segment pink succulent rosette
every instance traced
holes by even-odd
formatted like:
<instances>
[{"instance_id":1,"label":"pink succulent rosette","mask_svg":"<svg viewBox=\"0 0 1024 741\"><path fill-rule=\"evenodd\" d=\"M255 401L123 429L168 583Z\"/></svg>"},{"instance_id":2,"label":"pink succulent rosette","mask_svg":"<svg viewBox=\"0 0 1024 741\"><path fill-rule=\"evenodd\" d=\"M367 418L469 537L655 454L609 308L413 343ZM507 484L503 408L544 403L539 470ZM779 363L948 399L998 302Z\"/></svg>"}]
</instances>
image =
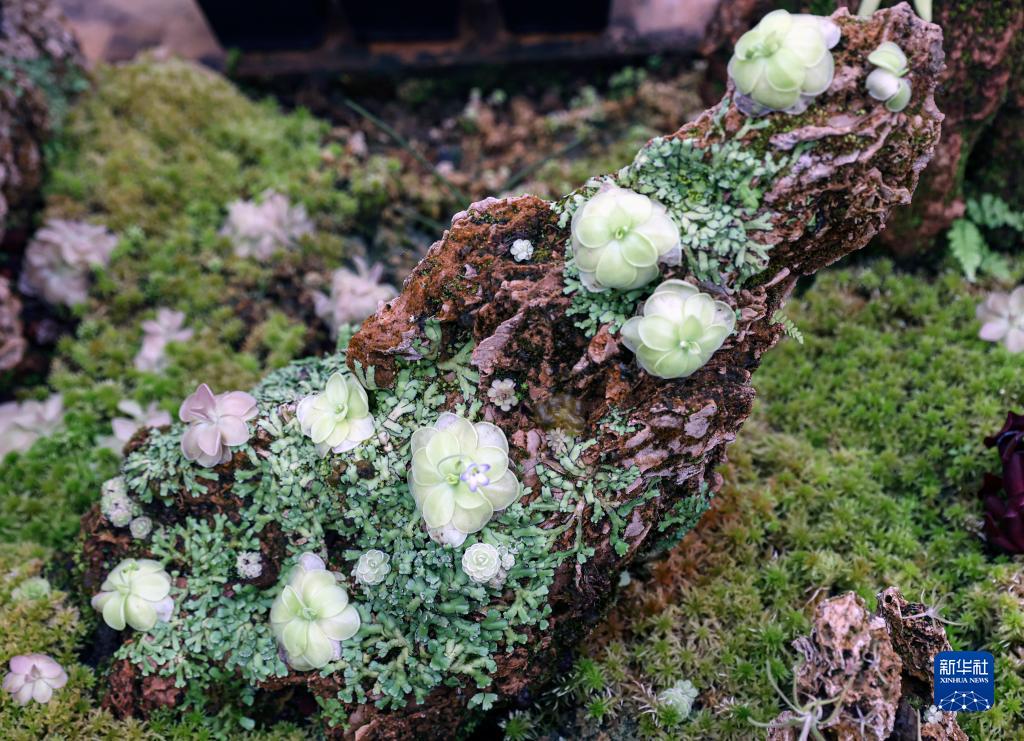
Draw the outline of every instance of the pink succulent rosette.
<instances>
[{"instance_id":1,"label":"pink succulent rosette","mask_svg":"<svg viewBox=\"0 0 1024 741\"><path fill-rule=\"evenodd\" d=\"M41 654L16 655L10 659L9 665L10 671L5 677L2 684L3 689L9 693L17 704L26 706L31 700L45 705L52 698L54 690L64 687L68 680L68 676L60 664L47 655Z\"/></svg>"},{"instance_id":2,"label":"pink succulent rosette","mask_svg":"<svg viewBox=\"0 0 1024 741\"><path fill-rule=\"evenodd\" d=\"M992 342L1001 342L1010 353L1018 353L1024 351L1024 286L1019 286L1009 293L997 292L990 293L976 309L976 317L982 324L979 334L980 339Z\"/></svg>"},{"instance_id":3,"label":"pink succulent rosette","mask_svg":"<svg viewBox=\"0 0 1024 741\"><path fill-rule=\"evenodd\" d=\"M249 439L250 433L247 422L257 415L257 400L247 392L235 391L214 395L206 383L199 386L195 392L185 399L179 410L179 419L189 425L182 437L181 450L186 459L208 468L229 461L232 448L243 444Z\"/></svg>"}]
</instances>

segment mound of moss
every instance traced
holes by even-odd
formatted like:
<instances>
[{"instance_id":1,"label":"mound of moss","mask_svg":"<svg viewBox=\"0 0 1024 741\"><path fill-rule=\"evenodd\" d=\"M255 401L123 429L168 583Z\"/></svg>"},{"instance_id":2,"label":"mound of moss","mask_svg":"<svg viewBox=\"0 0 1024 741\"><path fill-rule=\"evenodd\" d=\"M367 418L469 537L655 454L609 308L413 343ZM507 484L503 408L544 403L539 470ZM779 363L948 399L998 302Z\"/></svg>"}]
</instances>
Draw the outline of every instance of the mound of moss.
<instances>
[{"instance_id":1,"label":"mound of moss","mask_svg":"<svg viewBox=\"0 0 1024 741\"><path fill-rule=\"evenodd\" d=\"M186 62L146 60L98 70L95 88L72 113L54 147L47 193L47 217L84 219L106 225L121 238L109 267L98 271L88 301L74 310L80 320L74 335L61 339L48 384L63 395L67 422L60 432L0 465L0 538L63 546L76 531L78 515L98 496L99 484L117 470L117 455L96 445L97 438L108 434L120 399L158 403L173 414L182 398L202 381L219 390L250 387L272 369L329 345L326 328L319 325L301 288L305 272L337 268L346 252L345 239L362 207L374 208L381 186L374 181L339 184L327 161L344 155L327 142L328 126L301 110L285 114L271 102L255 103L219 75ZM257 197L269 188L306 207L317 229L296 248L265 264L236 257L227 239L218 234L230 201ZM141 323L161 307L182 311L196 336L185 346L171 346L169 366L160 373L140 372L132 364L141 342Z\"/></svg>"},{"instance_id":2,"label":"mound of moss","mask_svg":"<svg viewBox=\"0 0 1024 741\"><path fill-rule=\"evenodd\" d=\"M953 646L961 650L990 650L997 658L997 703L989 712L959 714L959 722L973 738L1009 738L1019 731L1024 704L1024 676L1019 657L1024 645L1024 573L1017 562L987 551L979 535L982 509L976 493L982 473L998 467L995 455L981 443L1024 398L1020 358L978 339L974 310L980 293L951 272L932 278L898 271L885 260L866 267L828 272L787 311L806 337L804 345L790 342L768 357L758 376L758 411L731 452L726 484L708 515L671 555L632 583L605 629L605 645L580 660L559 692L575 699L570 712L555 713L554 729L578 737L747 739L762 732L749 721L770 721L783 707L768 681L766 664L782 688L788 687L795 658L788 644L807 630L816 602L852 589L874 606L874 594L886 585L897 585L910 598L938 606ZM690 680L700 692L693 713L685 718L656 696L680 680ZM507 738L523 738L552 720L542 713L508 718Z\"/></svg>"}]
</instances>

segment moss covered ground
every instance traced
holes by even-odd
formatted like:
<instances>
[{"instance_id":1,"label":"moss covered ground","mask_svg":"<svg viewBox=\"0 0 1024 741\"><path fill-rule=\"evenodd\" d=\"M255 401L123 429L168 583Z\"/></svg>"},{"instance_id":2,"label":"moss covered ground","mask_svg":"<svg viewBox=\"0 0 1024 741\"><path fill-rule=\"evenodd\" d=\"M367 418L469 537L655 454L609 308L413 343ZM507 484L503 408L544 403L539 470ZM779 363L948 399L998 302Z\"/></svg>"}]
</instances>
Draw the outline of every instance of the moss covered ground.
<instances>
[{"instance_id":1,"label":"moss covered ground","mask_svg":"<svg viewBox=\"0 0 1024 741\"><path fill-rule=\"evenodd\" d=\"M638 570L590 650L558 688L534 707L504 719L509 739L559 733L571 737L751 738L760 734L749 721L773 718L781 704L766 680L766 662L784 686L794 659L787 644L807 630L814 603L851 588L873 603L874 592L893 583L911 598L940 603L955 648L987 648L998 656L996 709L960 719L973 738L1013 738L1024 717L1024 571L1018 562L987 552L981 539L977 483L998 462L980 442L1024 396L1020 359L977 339L973 312L982 292L945 267L910 273L877 259L824 272L785 312L804 333L805 345L787 339L754 379L760 395L755 415L730 453L726 486L700 525L667 559ZM83 511L99 498L99 484L116 472L120 460L95 440L109 433L118 400L156 401L170 413L201 380L219 389L250 387L274 367L329 346L327 334L297 297L303 274L337 267L352 253L393 256L416 240L424 248L454 204L409 154L365 120L350 119L339 133L309 114L252 101L218 77L179 63L143 63L99 71L96 90L73 111L52 155L47 214L104 222L123 237L110 267L98 273L88 304L77 309L78 329L60 342L49 377L18 391L23 398L63 392L67 413L62 430L0 466L0 646L4 655L32 650L50 653L69 669L70 683L50 705L17 708L0 692L0 738L200 738L239 734L239 727L193 714L119 722L98 707L98 679L84 644L95 618L58 591ZM631 159L639 145L692 103L692 96L666 95L678 79L637 82L635 70L627 80L530 113L489 94L438 123L444 137L468 141L476 163L448 179L468 191L487 181L495 192L522 175L517 187L555 196ZM272 187L307 206L318 232L275 266L241 261L218 232L228 202ZM158 374L133 369L141 322L161 306L183 310L198 333L194 342L171 348L169 368ZM685 678L700 691L691 717L675 717L653 699L657 692ZM35 600L16 600L11 594L26 578L46 571L55 591ZM285 724L252 732L262 737L305 737L308 731ZM541 152L522 162L522 146L548 130ZM350 145L359 131L370 141L369 155ZM411 88L400 103L415 111ZM484 168L487 157L507 163Z\"/></svg>"},{"instance_id":2,"label":"moss covered ground","mask_svg":"<svg viewBox=\"0 0 1024 741\"><path fill-rule=\"evenodd\" d=\"M881 258L860 267L828 270L786 311L804 333L805 345L789 340L771 354L754 380L760 396L754 416L730 451L726 485L701 523L666 559L639 571L602 629L602 646L579 660L570 679L551 696L547 715L518 715L508 721L513 729L551 729L585 738L753 738L761 733L750 720L770 721L783 707L768 682L766 665L785 688L796 657L788 643L808 631L814 607L821 599L853 589L874 607L874 593L892 584L912 599L939 605L954 649L991 651L997 658L997 704L990 712L960 714L959 721L972 738L1020 738L1024 715L1024 574L1020 562L988 552L980 536L981 506L976 492L983 472L998 470L998 458L981 440L1000 428L1007 409L1019 409L1024 387L1019 357L977 339L974 309L980 293L951 271L932 275L901 271ZM700 692L693 714L684 720L654 701L655 694L681 680L690 680Z\"/></svg>"}]
</instances>

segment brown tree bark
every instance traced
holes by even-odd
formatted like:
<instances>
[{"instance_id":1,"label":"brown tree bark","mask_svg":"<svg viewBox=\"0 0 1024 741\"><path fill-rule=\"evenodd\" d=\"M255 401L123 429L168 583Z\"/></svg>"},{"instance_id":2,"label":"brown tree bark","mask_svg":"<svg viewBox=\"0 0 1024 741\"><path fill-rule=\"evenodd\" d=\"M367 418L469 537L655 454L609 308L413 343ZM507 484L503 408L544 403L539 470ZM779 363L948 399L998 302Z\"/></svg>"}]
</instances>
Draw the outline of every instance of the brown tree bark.
<instances>
[{"instance_id":1,"label":"brown tree bark","mask_svg":"<svg viewBox=\"0 0 1024 741\"><path fill-rule=\"evenodd\" d=\"M505 430L517 472L538 497L536 466L561 467L544 434L553 412L572 416L582 438L595 440L580 462L638 469L642 474L629 490L606 493L624 504L656 484L660 494L635 506L622 533L627 547L620 555L613 546L608 519L591 520L589 511L552 513L544 527L556 528L575 517L593 554L582 563L573 558L562 562L548 591L551 610L548 628L529 630L526 643L492 656L497 665L489 691L508 702L549 679L558 663L599 618L615 590L620 572L658 547L667 515L680 503L720 484L715 469L751 411L754 394L750 379L764 354L779 341L783 328L772 319L800 279L862 247L881 229L894 206L908 203L939 136L942 117L932 97L943 66L941 32L902 6L861 22L842 11L833 16L844 36L834 51L837 73L833 86L799 117L775 115L757 129L727 99L670 136L690 140L703 150L734 139L767 156L799 154L769 188L762 205L773 215L773 230L756 233L772 246L767 268L747 285L702 283L701 288L738 310L736 331L706 365L688 378L668 381L643 373L607 326L588 337L566 313L572 299L564 293L564 257L569 234L548 202L531 196L486 200L455 216L450 227L408 279L401 295L364 323L349 345L348 363L365 374L371 367L377 388L394 384L397 359L418 360L427 324L441 329L440 357L421 362L439 362L470 338L476 343L471 361L481 376L475 393L485 400L492 378L515 377L524 402L491 420ZM475 717L466 705L473 691L441 685L421 703L386 712L370 704L348 707L348 733L359 739L452 738ZM905 112L895 115L865 96L866 56L884 39L897 41L908 54L915 97ZM104 567L131 548L94 512L84 518L86 591L91 593L104 575ZM231 489L232 467L247 465L239 454L204 497L184 496L194 518L239 508ZM151 704L137 672L119 661L112 674L112 707L142 713ZM335 696L345 677L296 671L263 687L269 695L302 686L327 699ZM529 239L535 248L531 261L515 262L508 250L516 239ZM634 431L623 434L598 424L614 408ZM283 558L270 532L261 549L271 568ZM664 270L662 277L697 280L681 267ZM556 549L570 550L576 527L556 541ZM169 510L153 517L184 516Z\"/></svg>"}]
</instances>

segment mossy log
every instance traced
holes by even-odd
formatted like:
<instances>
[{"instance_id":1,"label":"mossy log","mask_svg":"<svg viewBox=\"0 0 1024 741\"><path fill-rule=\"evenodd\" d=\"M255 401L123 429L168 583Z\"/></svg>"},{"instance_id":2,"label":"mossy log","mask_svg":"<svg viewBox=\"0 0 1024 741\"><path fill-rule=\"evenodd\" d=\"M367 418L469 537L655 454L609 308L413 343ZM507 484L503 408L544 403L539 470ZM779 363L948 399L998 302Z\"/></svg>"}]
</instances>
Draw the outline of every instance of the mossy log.
<instances>
[{"instance_id":1,"label":"mossy log","mask_svg":"<svg viewBox=\"0 0 1024 741\"><path fill-rule=\"evenodd\" d=\"M248 618L263 615L270 604L258 592L275 583L285 561L321 539L330 566L350 570L351 554L375 546L381 529L402 524L391 543L393 564L402 541L415 541L417 557L407 568L450 560L452 549L430 543L404 486L405 467L401 466L402 417L458 409L497 424L509 438L511 461L527 489L521 501L490 523L493 538L510 535L535 543L517 554L520 583L538 586L489 593L476 609L449 590L447 603L404 596L408 578L387 582L387 591L350 586L354 600L369 607L363 625L382 626L395 644L401 680L424 691L394 697L392 665L371 663L372 677L352 700L352 687L365 677L358 646L342 649L345 670L267 673L258 682L257 704L297 707L296 692L309 691L325 709L331 734L361 739L454 738L494 702L526 702L601 615L619 582L620 573L686 532L705 508L709 492L721 483L716 468L747 418L755 396L750 377L784 332L778 313L800 278L862 248L883 226L895 206L908 203L938 140L942 117L932 97L943 66L941 30L918 19L905 5L878 14L868 22L840 11L832 17L843 31L835 51L836 80L805 114L751 120L739 114L729 97L664 140L690 143L709 158L725 149L785 164L756 188L761 195L756 236L766 258L741 286L742 254L715 281L699 281L696 245L682 266L666 269L661 278L686 278L737 310L736 331L706 365L688 378L668 381L646 375L621 343L614 323L579 320L566 257L570 197L556 205L531 196L486 200L455 216L450 227L409 277L400 296L381 308L351 339L344 360L369 389L385 430L396 430L374 459L328 460L306 478L302 467L315 457L301 435L289 432L297 398L322 382L341 358L303 361L254 391L261 407L254 437L233 459L200 478L176 453L180 429L151 433L130 443L124 475L157 529L192 534L196 543L253 512L250 499L272 514L277 500L302 478L303 502L339 523L360 505L358 530L301 531L290 523L302 514L297 505L268 516L257 531L265 572L256 581L234 575L216 585L217 605L223 598L251 599ZM186 660L169 656L171 631L117 637L122 650L111 671L106 704L121 714L178 704L191 683L166 681ZM146 544L116 529L95 508L84 519L84 591L91 595L118 559L131 555L176 560L174 547L198 554L197 545L166 538ZM907 50L914 99L904 112L895 115L865 96L866 56L883 40L894 40ZM459 637L512 631L492 628L528 611L538 616L517 626L515 640L499 638L485 657L459 659ZM173 630L190 631L189 607L208 578L176 563L180 622ZM454 636L431 661L441 680L422 683L412 673L418 657L433 650L439 630ZM513 379L521 402L505 411L487 399L492 380ZM552 431L567 430L584 443L570 462ZM365 481L379 481L398 495L388 512ZM514 240L530 240L531 260L518 261L509 252ZM430 388L411 399L416 372L434 373ZM258 465L281 493L260 489ZM233 673L246 674L249 664L219 659ZM549 579L529 574L550 563ZM687 174L654 172L672 180Z\"/></svg>"}]
</instances>

